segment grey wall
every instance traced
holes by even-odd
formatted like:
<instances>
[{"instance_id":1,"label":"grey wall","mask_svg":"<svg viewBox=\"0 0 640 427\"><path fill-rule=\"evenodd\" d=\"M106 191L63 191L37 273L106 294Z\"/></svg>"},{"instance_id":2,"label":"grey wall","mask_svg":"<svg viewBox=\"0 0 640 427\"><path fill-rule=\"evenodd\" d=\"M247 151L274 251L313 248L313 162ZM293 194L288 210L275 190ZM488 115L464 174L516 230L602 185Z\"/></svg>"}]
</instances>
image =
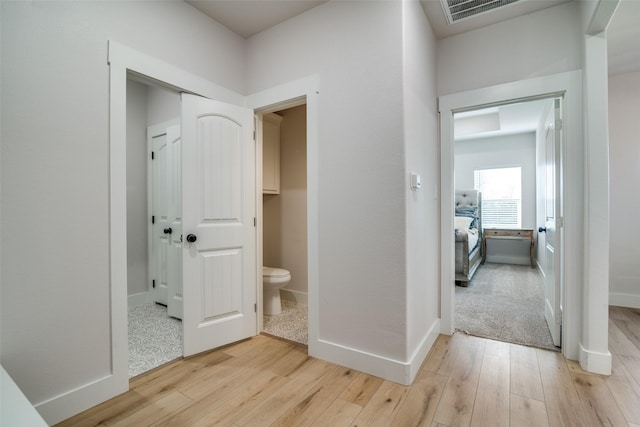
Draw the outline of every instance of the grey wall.
<instances>
[{"instance_id":1,"label":"grey wall","mask_svg":"<svg viewBox=\"0 0 640 427\"><path fill-rule=\"evenodd\" d=\"M640 71L609 76L609 123L610 159L610 213L611 217L610 236L610 296L612 304L640 308L640 272L637 267L639 254L637 226L640 209L639 187L640 177L640 130L637 122L640 117Z\"/></svg>"},{"instance_id":2,"label":"grey wall","mask_svg":"<svg viewBox=\"0 0 640 427\"><path fill-rule=\"evenodd\" d=\"M455 142L455 185L457 189L474 188L474 170L483 169L520 166L522 170L522 228L536 228L536 132L522 134L460 141ZM487 246L487 262L493 262L519 264L530 264L529 250L530 246L529 241L494 239Z\"/></svg>"},{"instance_id":3,"label":"grey wall","mask_svg":"<svg viewBox=\"0 0 640 427\"><path fill-rule=\"evenodd\" d=\"M33 404L39 404L104 378L111 373L109 253L109 68L107 61L107 45L110 38L240 93L244 88L244 40L183 2L44 1L3 2L1 6L2 180L2 240L1 363Z\"/></svg>"},{"instance_id":4,"label":"grey wall","mask_svg":"<svg viewBox=\"0 0 640 427\"><path fill-rule=\"evenodd\" d=\"M405 360L407 356L406 337L406 233L405 205L406 201L402 84L402 2L328 2L247 40L247 92L252 93L311 75L318 75L320 87L318 160L319 210L318 214L319 242L319 336L328 342L393 360Z\"/></svg>"},{"instance_id":5,"label":"grey wall","mask_svg":"<svg viewBox=\"0 0 640 427\"><path fill-rule=\"evenodd\" d=\"M128 295L146 292L149 286L148 267L147 171L147 86L128 79L127 84L127 269L127 279Z\"/></svg>"}]
</instances>

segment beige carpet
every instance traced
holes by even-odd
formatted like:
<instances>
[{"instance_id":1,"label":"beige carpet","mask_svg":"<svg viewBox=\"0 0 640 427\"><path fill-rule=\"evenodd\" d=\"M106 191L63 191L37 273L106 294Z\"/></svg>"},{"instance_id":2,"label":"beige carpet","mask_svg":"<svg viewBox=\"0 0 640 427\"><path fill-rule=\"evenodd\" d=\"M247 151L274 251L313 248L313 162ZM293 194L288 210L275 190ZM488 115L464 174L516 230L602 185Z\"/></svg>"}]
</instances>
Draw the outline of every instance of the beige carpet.
<instances>
[{"instance_id":1,"label":"beige carpet","mask_svg":"<svg viewBox=\"0 0 640 427\"><path fill-rule=\"evenodd\" d=\"M552 350L559 350L554 345L544 317L544 291L542 278L537 270L528 266L486 263L481 265L467 287L456 286L456 313L455 326L457 330L476 336Z\"/></svg>"}]
</instances>

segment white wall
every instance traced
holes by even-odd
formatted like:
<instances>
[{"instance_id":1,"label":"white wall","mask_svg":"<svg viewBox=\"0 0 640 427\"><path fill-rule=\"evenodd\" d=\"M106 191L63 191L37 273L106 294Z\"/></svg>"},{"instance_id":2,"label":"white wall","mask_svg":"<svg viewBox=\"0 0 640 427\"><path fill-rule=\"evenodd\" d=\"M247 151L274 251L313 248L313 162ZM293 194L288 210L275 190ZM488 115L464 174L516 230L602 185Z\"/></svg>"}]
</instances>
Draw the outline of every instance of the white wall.
<instances>
[{"instance_id":1,"label":"white wall","mask_svg":"<svg viewBox=\"0 0 640 427\"><path fill-rule=\"evenodd\" d=\"M252 93L307 76L318 75L320 88L319 101L318 183L319 266L319 336L325 345L334 349L368 353L380 358L404 361L406 357L406 311L405 206L406 189L402 110L401 4L397 2L328 2L247 40L247 92Z\"/></svg>"},{"instance_id":2,"label":"white wall","mask_svg":"<svg viewBox=\"0 0 640 427\"><path fill-rule=\"evenodd\" d=\"M264 265L290 270L292 278L286 289L307 294L308 290L307 273L307 175L306 170L307 162L306 139L306 109L304 105L277 112L283 117L280 127L280 195L263 195L264 211Z\"/></svg>"},{"instance_id":3,"label":"white wall","mask_svg":"<svg viewBox=\"0 0 640 427\"><path fill-rule=\"evenodd\" d=\"M536 228L536 137L534 132L520 134L456 141L454 149L455 159L455 185L457 189L463 189L474 188L474 170L508 167L521 167L522 190L521 221L522 228ZM487 244L487 262L530 265L529 251L531 246L528 241L496 239Z\"/></svg>"},{"instance_id":4,"label":"white wall","mask_svg":"<svg viewBox=\"0 0 640 427\"><path fill-rule=\"evenodd\" d=\"M149 287L148 260L147 183L147 86L128 79L127 84L127 279L128 295L140 294L146 292Z\"/></svg>"},{"instance_id":5,"label":"white wall","mask_svg":"<svg viewBox=\"0 0 640 427\"><path fill-rule=\"evenodd\" d=\"M181 96L179 92L169 89L157 86L149 87L147 101L147 109L148 113L147 118L147 125L149 126L178 118L181 116Z\"/></svg>"},{"instance_id":6,"label":"white wall","mask_svg":"<svg viewBox=\"0 0 640 427\"><path fill-rule=\"evenodd\" d=\"M440 202L438 191L440 185L439 144L437 124L435 38L418 1L404 1L403 6L403 46L405 173L406 223L407 319L407 353L411 362L419 364L422 356L420 352L426 351L439 332L439 297L440 239L439 222ZM411 172L421 174L422 188L416 191L410 191L410 176Z\"/></svg>"},{"instance_id":7,"label":"white wall","mask_svg":"<svg viewBox=\"0 0 640 427\"><path fill-rule=\"evenodd\" d=\"M577 69L582 68L581 26L578 2L570 2L561 5L465 33L438 40L437 51L438 95L448 94Z\"/></svg>"},{"instance_id":8,"label":"white wall","mask_svg":"<svg viewBox=\"0 0 640 427\"><path fill-rule=\"evenodd\" d=\"M58 397L108 376L111 370L109 267L109 130L109 68L107 64L107 40L112 39L239 92L243 91L243 40L183 2L129 2L35 1L31 2L1 2L2 106L2 316L1 333L2 337L1 362L33 404L54 404Z\"/></svg>"},{"instance_id":9,"label":"white wall","mask_svg":"<svg viewBox=\"0 0 640 427\"><path fill-rule=\"evenodd\" d=\"M610 304L615 305L640 308L640 272L637 267L639 250L638 245L638 212L640 212L639 186L640 180L640 131L637 120L640 116L640 72L609 75L609 126L610 170L610 288Z\"/></svg>"}]
</instances>

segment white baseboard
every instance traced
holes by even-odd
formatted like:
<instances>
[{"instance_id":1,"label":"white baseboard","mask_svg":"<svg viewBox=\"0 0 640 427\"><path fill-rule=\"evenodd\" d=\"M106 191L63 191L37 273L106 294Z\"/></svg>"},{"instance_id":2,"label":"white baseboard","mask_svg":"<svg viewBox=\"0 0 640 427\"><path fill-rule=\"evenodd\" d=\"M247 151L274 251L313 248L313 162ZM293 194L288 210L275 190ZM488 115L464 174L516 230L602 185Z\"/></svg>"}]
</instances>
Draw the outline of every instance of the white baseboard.
<instances>
[{"instance_id":1,"label":"white baseboard","mask_svg":"<svg viewBox=\"0 0 640 427\"><path fill-rule=\"evenodd\" d=\"M308 294L304 292L283 288L281 288L280 291L281 298L288 301L292 301L298 304L304 305L308 305Z\"/></svg>"},{"instance_id":2,"label":"white baseboard","mask_svg":"<svg viewBox=\"0 0 640 427\"><path fill-rule=\"evenodd\" d=\"M49 425L54 425L62 421L127 391L129 386L128 377L121 378L119 379L113 375L108 376L64 393L34 406L39 413Z\"/></svg>"},{"instance_id":3,"label":"white baseboard","mask_svg":"<svg viewBox=\"0 0 640 427\"><path fill-rule=\"evenodd\" d=\"M128 295L128 308L130 309L142 305L152 302L152 293L149 291L144 292Z\"/></svg>"},{"instance_id":4,"label":"white baseboard","mask_svg":"<svg viewBox=\"0 0 640 427\"><path fill-rule=\"evenodd\" d=\"M515 256L503 255L488 255L486 261L486 262L491 263L507 264L522 265L530 265L531 263L530 257Z\"/></svg>"},{"instance_id":5,"label":"white baseboard","mask_svg":"<svg viewBox=\"0 0 640 427\"><path fill-rule=\"evenodd\" d=\"M433 323L421 341L418 347L410 358L409 365L409 385L413 382L429 352L433 346L440 333L440 318L437 318Z\"/></svg>"},{"instance_id":6,"label":"white baseboard","mask_svg":"<svg viewBox=\"0 0 640 427\"><path fill-rule=\"evenodd\" d=\"M609 305L629 308L633 308L640 309L640 294L629 294L613 292L609 292Z\"/></svg>"},{"instance_id":7,"label":"white baseboard","mask_svg":"<svg viewBox=\"0 0 640 427\"><path fill-rule=\"evenodd\" d=\"M611 375L612 363L612 356L610 352L603 353L586 350L580 342L579 351L579 362L581 367L588 372L604 375Z\"/></svg>"},{"instance_id":8,"label":"white baseboard","mask_svg":"<svg viewBox=\"0 0 640 427\"><path fill-rule=\"evenodd\" d=\"M315 344L309 347L309 355L329 362L347 367L403 385L411 385L424 360L439 334L440 326L440 319L436 319L433 323L408 361L404 362L391 359L320 339Z\"/></svg>"}]
</instances>

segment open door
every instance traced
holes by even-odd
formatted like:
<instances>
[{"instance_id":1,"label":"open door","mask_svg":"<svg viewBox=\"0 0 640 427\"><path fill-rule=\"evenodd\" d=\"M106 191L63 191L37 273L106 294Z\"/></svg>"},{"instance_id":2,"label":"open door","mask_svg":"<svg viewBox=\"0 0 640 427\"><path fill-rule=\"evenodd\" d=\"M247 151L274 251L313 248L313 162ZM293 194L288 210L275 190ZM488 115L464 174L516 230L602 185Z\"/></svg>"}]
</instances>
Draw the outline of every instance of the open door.
<instances>
[{"instance_id":1,"label":"open door","mask_svg":"<svg viewBox=\"0 0 640 427\"><path fill-rule=\"evenodd\" d=\"M256 335L256 246L255 209L255 144L253 138L253 112L248 109L182 93L182 184L183 256L183 301L184 357Z\"/></svg>"},{"instance_id":2,"label":"open door","mask_svg":"<svg viewBox=\"0 0 640 427\"><path fill-rule=\"evenodd\" d=\"M181 217L180 176L180 154L181 136L179 118L171 121L149 126L147 131L149 148L151 155L149 159L149 168L151 172L149 176L148 189L150 196L149 208L153 219L150 225L150 277L153 282L153 301L160 304L167 306L168 315L182 319L182 244L180 238L182 231Z\"/></svg>"},{"instance_id":3,"label":"open door","mask_svg":"<svg viewBox=\"0 0 640 427\"><path fill-rule=\"evenodd\" d=\"M170 233L167 254L167 311L168 315L182 320L183 314L182 283L182 218L181 195L181 132L179 124L167 128L167 140L169 156L169 166L168 179L170 199L169 208L171 220L169 224Z\"/></svg>"},{"instance_id":4,"label":"open door","mask_svg":"<svg viewBox=\"0 0 640 427\"><path fill-rule=\"evenodd\" d=\"M545 317L555 346L561 347L561 327L562 323L561 300L561 259L560 255L561 247L562 208L561 201L562 182L561 169L561 131L562 127L561 108L561 99L554 99L554 107L551 119L547 128L545 154L546 158L545 165L545 227L538 230L546 233L545 244L545 263L546 267L545 276Z\"/></svg>"},{"instance_id":5,"label":"open door","mask_svg":"<svg viewBox=\"0 0 640 427\"><path fill-rule=\"evenodd\" d=\"M150 209L154 219L150 225L151 241L149 252L151 256L150 265L150 277L153 281L153 301L160 304L167 305L168 284L168 259L170 240L169 230L171 219L170 195L168 191L169 183L169 145L167 139L167 127L163 124L148 127L149 148L153 156L149 159L151 172L149 186L149 194L151 194Z\"/></svg>"}]
</instances>

